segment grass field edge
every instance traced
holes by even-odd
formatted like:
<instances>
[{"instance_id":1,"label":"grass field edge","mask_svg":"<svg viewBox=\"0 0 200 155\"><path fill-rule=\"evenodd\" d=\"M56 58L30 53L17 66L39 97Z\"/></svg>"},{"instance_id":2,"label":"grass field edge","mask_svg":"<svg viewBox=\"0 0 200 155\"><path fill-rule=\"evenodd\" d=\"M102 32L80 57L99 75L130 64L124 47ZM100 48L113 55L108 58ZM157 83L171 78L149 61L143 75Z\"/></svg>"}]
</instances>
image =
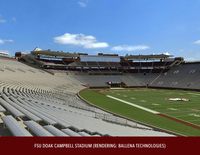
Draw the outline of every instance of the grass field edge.
<instances>
[{"instance_id":1,"label":"grass field edge","mask_svg":"<svg viewBox=\"0 0 200 155\"><path fill-rule=\"evenodd\" d=\"M170 119L178 122L184 124L188 126L191 126L192 127L200 130L200 126L190 122L180 119L177 118L163 113L159 113L161 114L157 114L157 115L168 118Z\"/></svg>"},{"instance_id":2,"label":"grass field edge","mask_svg":"<svg viewBox=\"0 0 200 155\"><path fill-rule=\"evenodd\" d=\"M168 116L168 119L175 120L173 121L177 120L177 122L184 124L197 129L200 129L200 125L196 124L193 123L182 119L180 119L165 113L159 112L161 114L156 114L162 116L163 114L163 116L165 115L167 119ZM156 90L158 89L161 90L170 90L170 88L155 87L148 87L148 88L146 87L144 88ZM171 90L175 90L188 91L187 89L178 89L175 88ZM199 90L194 90L190 89L192 90L188 89L191 91L198 92L200 92ZM103 95L105 95L104 93L98 92L99 93ZM133 88L127 88L125 89L130 89L130 90ZM131 102L129 101L128 101L126 102Z\"/></svg>"},{"instance_id":3,"label":"grass field edge","mask_svg":"<svg viewBox=\"0 0 200 155\"><path fill-rule=\"evenodd\" d=\"M154 126L154 125L142 122L138 120L132 119L125 116L121 115L109 110L107 110L101 107L96 105L93 103L92 103L81 96L80 93L84 91L89 90L89 88L85 88L81 90L77 93L77 95L78 97L89 105L90 105L97 108L109 113L110 113L119 117L126 119L130 121L133 121L140 124L153 128L154 130L164 132L178 136L187 137L187 135L186 135L172 131L162 128Z\"/></svg>"},{"instance_id":4,"label":"grass field edge","mask_svg":"<svg viewBox=\"0 0 200 155\"><path fill-rule=\"evenodd\" d=\"M161 112L153 110L154 111L155 111L154 114L158 115L162 117L164 117L170 119L179 123L181 123L188 126L192 127L196 129L199 129L200 131L200 126L197 124L195 124L185 120L177 118L173 116L171 116L165 113L161 113ZM123 100L110 95L106 95L106 96L111 98L112 100L112 98L116 100L120 99L118 100L121 102L125 102L123 101L131 103L130 101L126 101L126 100L121 101L119 100ZM147 108L147 109L151 110L152 109ZM140 106L142 107L144 106ZM147 107L143 107L145 108ZM141 109L143 108L139 108ZM157 113L155 113L156 111Z\"/></svg>"}]
</instances>

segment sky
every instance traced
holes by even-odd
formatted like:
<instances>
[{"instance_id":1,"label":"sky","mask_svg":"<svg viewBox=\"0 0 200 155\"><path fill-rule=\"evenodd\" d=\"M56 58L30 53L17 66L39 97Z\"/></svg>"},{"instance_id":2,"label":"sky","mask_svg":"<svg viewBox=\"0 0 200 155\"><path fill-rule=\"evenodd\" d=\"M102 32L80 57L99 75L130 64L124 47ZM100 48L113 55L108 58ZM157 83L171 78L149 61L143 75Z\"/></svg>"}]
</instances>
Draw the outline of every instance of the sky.
<instances>
[{"instance_id":1,"label":"sky","mask_svg":"<svg viewBox=\"0 0 200 155\"><path fill-rule=\"evenodd\" d=\"M91 54L95 54L99 52L108 53L117 53L121 55L130 54L150 54L169 53L175 56L181 56L188 60L200 60L200 0L16 0L0 0L0 51L8 52L13 55L18 51L28 52L32 50L36 47L43 49L50 49L58 51L75 52L85 52Z\"/></svg>"}]
</instances>

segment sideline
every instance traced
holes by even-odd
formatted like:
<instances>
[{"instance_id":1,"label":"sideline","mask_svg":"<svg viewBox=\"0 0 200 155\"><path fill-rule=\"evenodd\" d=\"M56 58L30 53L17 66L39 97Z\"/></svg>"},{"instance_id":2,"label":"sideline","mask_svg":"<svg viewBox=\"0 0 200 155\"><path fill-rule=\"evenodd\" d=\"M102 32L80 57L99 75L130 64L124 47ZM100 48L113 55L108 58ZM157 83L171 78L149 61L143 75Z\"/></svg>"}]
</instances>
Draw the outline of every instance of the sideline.
<instances>
[{"instance_id":1,"label":"sideline","mask_svg":"<svg viewBox=\"0 0 200 155\"><path fill-rule=\"evenodd\" d=\"M132 103L118 98L108 95L105 95L108 97L115 100L122 102L135 107L139 109L141 109L148 112L155 114L159 114L161 113L147 108L146 108Z\"/></svg>"}]
</instances>

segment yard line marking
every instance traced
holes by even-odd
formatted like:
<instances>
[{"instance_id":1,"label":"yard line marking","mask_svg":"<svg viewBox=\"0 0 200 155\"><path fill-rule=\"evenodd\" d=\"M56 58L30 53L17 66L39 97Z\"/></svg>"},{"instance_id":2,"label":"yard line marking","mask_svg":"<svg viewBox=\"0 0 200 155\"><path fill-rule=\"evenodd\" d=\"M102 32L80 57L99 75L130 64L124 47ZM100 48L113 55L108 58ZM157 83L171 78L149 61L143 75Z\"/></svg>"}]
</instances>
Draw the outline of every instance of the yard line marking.
<instances>
[{"instance_id":1,"label":"yard line marking","mask_svg":"<svg viewBox=\"0 0 200 155\"><path fill-rule=\"evenodd\" d=\"M136 104L134 104L130 102L117 98L109 95L105 95L108 97L115 100L122 102L135 107L139 109L141 109L148 112L155 114L159 114L161 113L156 111L143 107Z\"/></svg>"},{"instance_id":2,"label":"yard line marking","mask_svg":"<svg viewBox=\"0 0 200 155\"><path fill-rule=\"evenodd\" d=\"M188 93L186 94L196 95L200 95L199 93Z\"/></svg>"},{"instance_id":3,"label":"yard line marking","mask_svg":"<svg viewBox=\"0 0 200 155\"><path fill-rule=\"evenodd\" d=\"M196 112L200 112L200 110L198 109L191 109L191 110Z\"/></svg>"},{"instance_id":4,"label":"yard line marking","mask_svg":"<svg viewBox=\"0 0 200 155\"><path fill-rule=\"evenodd\" d=\"M153 105L157 106L161 104L152 103L152 105Z\"/></svg>"},{"instance_id":5,"label":"yard line marking","mask_svg":"<svg viewBox=\"0 0 200 155\"><path fill-rule=\"evenodd\" d=\"M199 119L194 119L196 120L190 120L188 121L195 122L200 122Z\"/></svg>"},{"instance_id":6,"label":"yard line marking","mask_svg":"<svg viewBox=\"0 0 200 155\"><path fill-rule=\"evenodd\" d=\"M167 108L170 110L175 111L179 109L173 108Z\"/></svg>"},{"instance_id":7,"label":"yard line marking","mask_svg":"<svg viewBox=\"0 0 200 155\"><path fill-rule=\"evenodd\" d=\"M200 117L200 115L195 113L192 113L188 114L189 116Z\"/></svg>"}]
</instances>

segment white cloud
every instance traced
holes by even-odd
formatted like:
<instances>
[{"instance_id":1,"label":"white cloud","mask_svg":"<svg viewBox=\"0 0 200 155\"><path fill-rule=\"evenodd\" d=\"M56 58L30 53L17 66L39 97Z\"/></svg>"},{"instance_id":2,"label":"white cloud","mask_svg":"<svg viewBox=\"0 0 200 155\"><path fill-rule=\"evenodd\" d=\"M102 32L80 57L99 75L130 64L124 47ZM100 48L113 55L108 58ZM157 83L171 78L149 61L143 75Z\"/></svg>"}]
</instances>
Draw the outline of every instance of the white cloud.
<instances>
[{"instance_id":1,"label":"white cloud","mask_svg":"<svg viewBox=\"0 0 200 155\"><path fill-rule=\"evenodd\" d=\"M128 45L118 45L120 46L115 46L111 48L111 50L118 51L129 51L127 52L135 51L146 50L150 48L149 46L145 45L136 45L132 46Z\"/></svg>"},{"instance_id":2,"label":"white cloud","mask_svg":"<svg viewBox=\"0 0 200 155\"><path fill-rule=\"evenodd\" d=\"M17 21L16 17L12 17L11 20L12 22L16 22Z\"/></svg>"},{"instance_id":3,"label":"white cloud","mask_svg":"<svg viewBox=\"0 0 200 155\"><path fill-rule=\"evenodd\" d=\"M200 45L200 40L197 40L192 43L199 45Z\"/></svg>"},{"instance_id":4,"label":"white cloud","mask_svg":"<svg viewBox=\"0 0 200 155\"><path fill-rule=\"evenodd\" d=\"M4 53L9 55L9 51L7 50L0 50L0 53Z\"/></svg>"},{"instance_id":5,"label":"white cloud","mask_svg":"<svg viewBox=\"0 0 200 155\"><path fill-rule=\"evenodd\" d=\"M0 24L3 23L12 22L16 22L17 21L16 17L12 17L12 18L6 20L1 14L0 17Z\"/></svg>"},{"instance_id":6,"label":"white cloud","mask_svg":"<svg viewBox=\"0 0 200 155\"><path fill-rule=\"evenodd\" d=\"M79 34L75 34L65 33L64 35L58 36L54 38L54 42L60 44L66 45L70 45L83 46L81 47L89 49L100 48L104 48L109 47L109 44L105 42L98 42L94 36L90 35Z\"/></svg>"},{"instance_id":7,"label":"white cloud","mask_svg":"<svg viewBox=\"0 0 200 155\"><path fill-rule=\"evenodd\" d=\"M0 14L0 23L6 23L6 21Z\"/></svg>"},{"instance_id":8,"label":"white cloud","mask_svg":"<svg viewBox=\"0 0 200 155\"><path fill-rule=\"evenodd\" d=\"M81 0L77 2L79 6L83 8L87 7L88 1L89 0Z\"/></svg>"},{"instance_id":9,"label":"white cloud","mask_svg":"<svg viewBox=\"0 0 200 155\"><path fill-rule=\"evenodd\" d=\"M172 55L168 52L164 52L163 54L168 55Z\"/></svg>"},{"instance_id":10,"label":"white cloud","mask_svg":"<svg viewBox=\"0 0 200 155\"><path fill-rule=\"evenodd\" d=\"M0 39L0 45L3 44L8 43L12 43L13 41L14 40L8 39L9 40L4 39Z\"/></svg>"}]
</instances>

